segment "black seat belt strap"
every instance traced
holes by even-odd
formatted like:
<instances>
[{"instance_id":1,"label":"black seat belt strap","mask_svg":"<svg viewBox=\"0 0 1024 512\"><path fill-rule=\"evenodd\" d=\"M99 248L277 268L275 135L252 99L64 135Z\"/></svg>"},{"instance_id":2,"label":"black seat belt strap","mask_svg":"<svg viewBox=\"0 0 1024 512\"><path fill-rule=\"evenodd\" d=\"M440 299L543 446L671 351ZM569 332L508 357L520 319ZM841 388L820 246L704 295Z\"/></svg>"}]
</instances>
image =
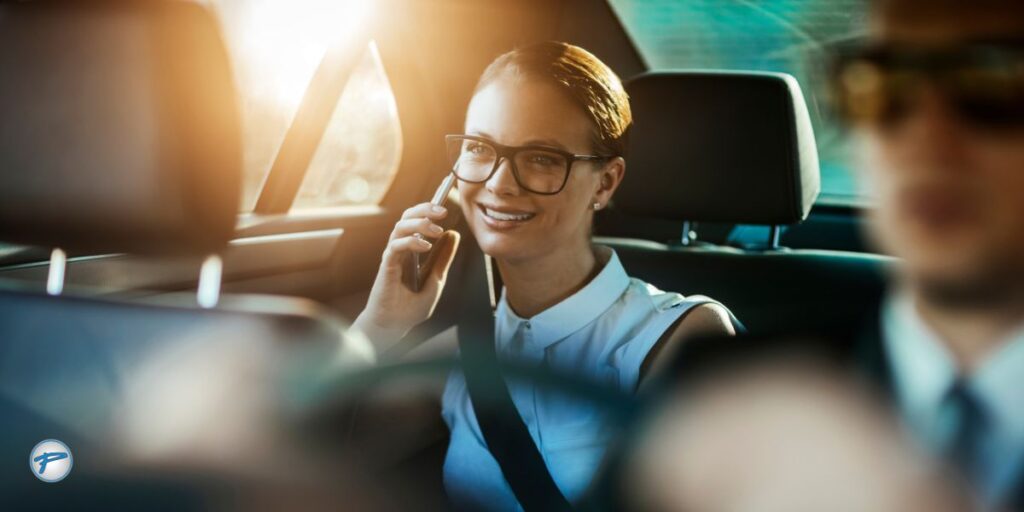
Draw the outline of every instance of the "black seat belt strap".
<instances>
[{"instance_id":1,"label":"black seat belt strap","mask_svg":"<svg viewBox=\"0 0 1024 512\"><path fill-rule=\"evenodd\" d=\"M471 267L464 305L458 328L458 341L461 355L460 360L472 406L485 441L517 499L525 511L571 511L572 507L556 485L530 432L515 406L506 382L501 373L495 346L494 313L486 293L489 285L483 281L484 269Z\"/></svg>"}]
</instances>

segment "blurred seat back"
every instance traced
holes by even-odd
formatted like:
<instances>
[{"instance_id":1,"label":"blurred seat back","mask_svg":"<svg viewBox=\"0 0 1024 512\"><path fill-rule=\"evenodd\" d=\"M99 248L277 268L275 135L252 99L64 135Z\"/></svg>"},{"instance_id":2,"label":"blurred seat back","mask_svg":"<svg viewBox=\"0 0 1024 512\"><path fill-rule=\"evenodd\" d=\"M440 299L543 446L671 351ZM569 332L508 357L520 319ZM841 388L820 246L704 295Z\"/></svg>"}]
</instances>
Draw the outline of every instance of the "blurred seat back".
<instances>
[{"instance_id":1,"label":"blurred seat back","mask_svg":"<svg viewBox=\"0 0 1024 512\"><path fill-rule=\"evenodd\" d=\"M82 252L206 256L221 251L233 236L241 189L241 129L229 61L214 17L201 5L185 1L72 0L0 4L0 178L0 241ZM236 296L199 308L195 295L132 301L45 293L8 282L0 286L0 412L7 419L0 444L0 477L14 497L38 488L23 459L37 441L59 435L95 458L82 468L114 462L113 450L96 449L94 443L110 443L109 436L141 370L180 346L194 346L216 359L206 361L225 374L258 354L278 354L282 359L300 352L321 363L369 361L373 353L364 342L346 336L341 321L310 301L280 297ZM224 400L208 419L214 428L230 418L234 407L262 392L255 388ZM190 376L190 368L171 364L156 378ZM153 408L157 421L163 413L169 422L186 413L171 406ZM65 485L92 499L105 491ZM79 474L79 483L92 481Z\"/></svg>"}]
</instances>

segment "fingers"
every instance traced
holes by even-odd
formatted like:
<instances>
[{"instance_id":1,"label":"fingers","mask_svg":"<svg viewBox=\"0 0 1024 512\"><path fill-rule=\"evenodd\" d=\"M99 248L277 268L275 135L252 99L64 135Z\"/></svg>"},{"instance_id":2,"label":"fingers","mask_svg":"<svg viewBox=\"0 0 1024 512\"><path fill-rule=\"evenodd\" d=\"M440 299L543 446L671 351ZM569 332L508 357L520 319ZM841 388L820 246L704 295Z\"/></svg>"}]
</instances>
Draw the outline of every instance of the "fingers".
<instances>
[{"instance_id":1,"label":"fingers","mask_svg":"<svg viewBox=\"0 0 1024 512\"><path fill-rule=\"evenodd\" d=\"M416 234L431 238L436 238L444 232L443 228L433 222L428 218L411 218L401 220L396 224L390 239L393 240L410 236Z\"/></svg>"},{"instance_id":2,"label":"fingers","mask_svg":"<svg viewBox=\"0 0 1024 512\"><path fill-rule=\"evenodd\" d=\"M436 221L444 218L447 214L447 209L442 206L436 205L435 206L428 202L415 205L405 210L402 215L402 219L421 218L428 218Z\"/></svg>"},{"instance_id":3,"label":"fingers","mask_svg":"<svg viewBox=\"0 0 1024 512\"><path fill-rule=\"evenodd\" d=\"M442 206L425 203L420 203L404 211L401 219L396 224L390 237L392 241L396 239L403 238L418 233L423 236L436 239L444 230L435 223L447 216L447 210Z\"/></svg>"},{"instance_id":4,"label":"fingers","mask_svg":"<svg viewBox=\"0 0 1024 512\"><path fill-rule=\"evenodd\" d=\"M404 211L401 219L396 223L382 258L384 266L392 270L400 269L403 260L403 256L411 252L422 253L429 251L432 246L431 241L422 239L426 237L432 239L441 236L445 229L435 223L447 216L447 209L442 206L425 203L420 203ZM450 260L446 266L450 265Z\"/></svg>"},{"instance_id":5,"label":"fingers","mask_svg":"<svg viewBox=\"0 0 1024 512\"><path fill-rule=\"evenodd\" d=\"M385 249L382 260L385 266L394 267L400 267L403 256L409 253L424 253L430 250L432 245L429 241L413 236L406 236L408 237L397 238L390 241Z\"/></svg>"}]
</instances>

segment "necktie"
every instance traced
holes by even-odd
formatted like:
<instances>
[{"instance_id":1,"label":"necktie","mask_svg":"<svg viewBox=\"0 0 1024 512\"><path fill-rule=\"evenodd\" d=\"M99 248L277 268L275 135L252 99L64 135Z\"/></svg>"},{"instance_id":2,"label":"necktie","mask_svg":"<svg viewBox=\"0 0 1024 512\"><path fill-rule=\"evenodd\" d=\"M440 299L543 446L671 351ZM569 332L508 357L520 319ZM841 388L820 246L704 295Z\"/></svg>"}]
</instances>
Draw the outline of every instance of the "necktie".
<instances>
[{"instance_id":1,"label":"necktie","mask_svg":"<svg viewBox=\"0 0 1024 512\"><path fill-rule=\"evenodd\" d=\"M945 450L948 458L975 487L982 485L983 471L981 456L981 443L987 428L988 418L982 402L963 379L958 379L946 394L944 404L949 410L955 424Z\"/></svg>"}]
</instances>

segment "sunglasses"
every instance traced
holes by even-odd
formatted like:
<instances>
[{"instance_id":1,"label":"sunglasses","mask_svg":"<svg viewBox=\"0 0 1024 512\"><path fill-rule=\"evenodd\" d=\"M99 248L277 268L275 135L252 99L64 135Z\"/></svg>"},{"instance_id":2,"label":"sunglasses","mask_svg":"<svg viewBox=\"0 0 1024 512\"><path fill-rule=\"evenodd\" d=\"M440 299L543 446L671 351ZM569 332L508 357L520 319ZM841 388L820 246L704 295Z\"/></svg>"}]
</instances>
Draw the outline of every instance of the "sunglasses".
<instances>
[{"instance_id":1,"label":"sunglasses","mask_svg":"<svg viewBox=\"0 0 1024 512\"><path fill-rule=\"evenodd\" d=\"M850 124L882 127L897 124L913 112L923 87L930 86L938 92L960 121L981 129L994 130L1024 129L1024 40L985 43L980 42L948 47L933 47L893 44L850 45L838 48L830 67L830 84L835 105L840 116Z\"/></svg>"}]
</instances>

